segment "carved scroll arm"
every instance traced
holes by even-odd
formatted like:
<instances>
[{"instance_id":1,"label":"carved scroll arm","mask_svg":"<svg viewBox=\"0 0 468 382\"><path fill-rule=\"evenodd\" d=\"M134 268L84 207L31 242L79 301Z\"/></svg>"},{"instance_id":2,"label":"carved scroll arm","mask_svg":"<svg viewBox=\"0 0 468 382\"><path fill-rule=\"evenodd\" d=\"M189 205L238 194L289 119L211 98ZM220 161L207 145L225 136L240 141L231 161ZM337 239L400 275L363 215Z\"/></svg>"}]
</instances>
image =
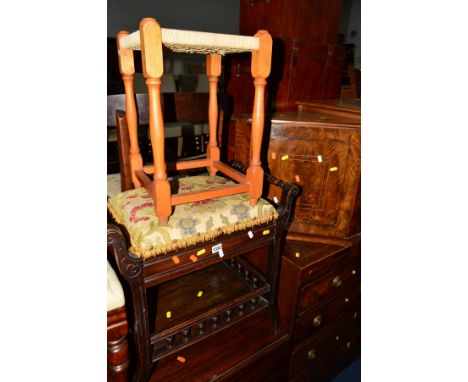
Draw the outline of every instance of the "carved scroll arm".
<instances>
[{"instance_id":1,"label":"carved scroll arm","mask_svg":"<svg viewBox=\"0 0 468 382\"><path fill-rule=\"evenodd\" d=\"M114 255L115 262L121 275L129 282L134 281L140 274L142 270L142 260L138 258L133 258L129 255L126 244L125 238L121 230L114 224L107 224L107 247L111 249Z\"/></svg>"}]
</instances>

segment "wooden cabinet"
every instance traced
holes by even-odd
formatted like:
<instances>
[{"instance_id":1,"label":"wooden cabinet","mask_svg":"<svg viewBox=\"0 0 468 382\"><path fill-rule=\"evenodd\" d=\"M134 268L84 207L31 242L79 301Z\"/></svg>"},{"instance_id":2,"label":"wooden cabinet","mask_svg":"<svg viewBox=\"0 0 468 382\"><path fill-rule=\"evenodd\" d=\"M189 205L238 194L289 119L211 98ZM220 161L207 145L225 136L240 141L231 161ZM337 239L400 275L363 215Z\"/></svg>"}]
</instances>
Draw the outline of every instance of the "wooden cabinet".
<instances>
[{"instance_id":1,"label":"wooden cabinet","mask_svg":"<svg viewBox=\"0 0 468 382\"><path fill-rule=\"evenodd\" d=\"M292 335L293 344L289 372L289 381L326 380L355 358L360 348L360 251L359 247L360 237L356 237L352 240L333 243L288 240L283 254L279 301L280 310L283 324Z\"/></svg>"},{"instance_id":2,"label":"wooden cabinet","mask_svg":"<svg viewBox=\"0 0 468 382\"><path fill-rule=\"evenodd\" d=\"M337 41L342 4L342 0L240 0L240 34L252 35L261 29L268 30L274 39L272 67L267 86L268 101L267 111L290 111L296 109L295 101L334 98L339 98L345 54L345 48L337 45ZM249 58L236 55L226 59L227 75L227 93L234 98L234 114L250 112L253 98L252 81L250 70Z\"/></svg>"},{"instance_id":3,"label":"wooden cabinet","mask_svg":"<svg viewBox=\"0 0 468 382\"><path fill-rule=\"evenodd\" d=\"M274 36L278 36L286 38L300 38L319 43L332 44L336 43L339 27L342 4L342 0L240 0L240 33L253 34L259 29L267 29Z\"/></svg>"},{"instance_id":4,"label":"wooden cabinet","mask_svg":"<svg viewBox=\"0 0 468 382\"><path fill-rule=\"evenodd\" d=\"M314 109L314 104L309 103L310 111L277 113L269 117L266 129L269 139L268 149L263 153L262 162L267 171L277 177L302 186L302 191L297 200L293 222L288 232L295 234L317 235L344 238L360 232L360 109L354 108L348 114L345 108L338 105L325 106L325 111L318 106ZM230 140L228 157L248 164L249 152L249 140L251 120L249 115L233 116L229 130ZM269 195L272 200L279 197L272 188Z\"/></svg>"}]
</instances>

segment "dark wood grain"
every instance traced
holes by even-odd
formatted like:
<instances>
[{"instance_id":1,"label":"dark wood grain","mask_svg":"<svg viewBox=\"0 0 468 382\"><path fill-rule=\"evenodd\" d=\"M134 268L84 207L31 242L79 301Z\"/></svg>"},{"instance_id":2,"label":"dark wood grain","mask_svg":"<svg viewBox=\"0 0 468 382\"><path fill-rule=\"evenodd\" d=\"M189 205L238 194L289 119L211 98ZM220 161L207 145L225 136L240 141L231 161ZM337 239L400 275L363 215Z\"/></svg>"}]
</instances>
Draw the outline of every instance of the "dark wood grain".
<instances>
[{"instance_id":1,"label":"dark wood grain","mask_svg":"<svg viewBox=\"0 0 468 382\"><path fill-rule=\"evenodd\" d=\"M128 382L129 360L129 353L127 337L128 337L128 325L125 312L125 306L111 310L107 314L107 382Z\"/></svg>"},{"instance_id":2,"label":"dark wood grain","mask_svg":"<svg viewBox=\"0 0 468 382\"><path fill-rule=\"evenodd\" d=\"M296 102L298 107L298 111L302 112L306 112L319 113L323 115L329 115L334 116L343 117L347 119L355 119L360 122L361 116L361 101L358 99L328 99L319 102L309 101L300 101Z\"/></svg>"},{"instance_id":3,"label":"dark wood grain","mask_svg":"<svg viewBox=\"0 0 468 382\"><path fill-rule=\"evenodd\" d=\"M156 326L162 332L183 322L204 313L212 307L230 302L242 297L253 290L244 280L223 263L219 263L207 268L191 273L184 277L180 277L162 284L159 287L160 299L157 313ZM170 319L166 318L166 311L171 311L172 315ZM202 297L196 297L199 290L203 293Z\"/></svg>"},{"instance_id":4,"label":"dark wood grain","mask_svg":"<svg viewBox=\"0 0 468 382\"><path fill-rule=\"evenodd\" d=\"M283 381L286 373L289 344L289 337L283 330L274 333L270 330L272 321L266 310L252 317L202 341L195 346L190 347L174 355L161 360L150 379L151 382L162 381L180 382L195 381L265 381ZM176 360L178 355L185 358L184 364Z\"/></svg>"},{"instance_id":5,"label":"dark wood grain","mask_svg":"<svg viewBox=\"0 0 468 382\"><path fill-rule=\"evenodd\" d=\"M131 170L129 156L129 146L130 142L129 140L127 124L124 112L120 110L116 110L115 113L116 125L118 126L117 131L118 146L119 156L120 172L121 180L121 191L125 191L130 190L133 186L131 178Z\"/></svg>"},{"instance_id":6,"label":"dark wood grain","mask_svg":"<svg viewBox=\"0 0 468 382\"><path fill-rule=\"evenodd\" d=\"M308 284L302 286L299 297L298 312L299 313L315 304L324 300L337 291L347 289L354 281L359 279L360 275L360 264L358 261L354 261L347 264L343 267L339 267Z\"/></svg>"},{"instance_id":7,"label":"dark wood grain","mask_svg":"<svg viewBox=\"0 0 468 382\"><path fill-rule=\"evenodd\" d=\"M352 310L357 311L360 300L360 287L359 283L354 283L333 297L333 299L323 304L318 304L311 310L303 312L300 316L297 321L295 336L295 342L298 343L326 327L345 312Z\"/></svg>"},{"instance_id":8,"label":"dark wood grain","mask_svg":"<svg viewBox=\"0 0 468 382\"><path fill-rule=\"evenodd\" d=\"M352 108L344 107L337 111L340 105L326 108L326 113L317 108L310 112L278 113L269 116L270 136L269 145L265 149L263 156L263 164L267 171L275 176L297 184L303 188L296 204L294 219L290 232L336 237L344 239L360 231L360 114ZM233 116L229 132L231 139L229 157L243 162L248 160L249 154L248 140L251 122L250 115ZM273 199L276 195L271 190L268 198ZM347 109L352 109L351 118L346 114Z\"/></svg>"},{"instance_id":9,"label":"dark wood grain","mask_svg":"<svg viewBox=\"0 0 468 382\"><path fill-rule=\"evenodd\" d=\"M356 312L350 311L331 326L319 334L310 338L294 350L291 357L290 374L291 379L305 369L313 369L315 361L328 356L334 350L345 344L345 347L350 338L355 336L355 333L359 331L360 323L359 315L355 315ZM339 358L335 358L335 362L339 363Z\"/></svg>"},{"instance_id":10,"label":"dark wood grain","mask_svg":"<svg viewBox=\"0 0 468 382\"><path fill-rule=\"evenodd\" d=\"M342 5L342 0L241 0L240 5L240 34L250 35L261 29L268 30L274 39L272 67L267 90L268 95L267 112L295 110L295 102L301 100L312 100L339 97L345 54L345 48L337 44ZM226 82L227 93L233 97L233 109L235 114L251 112L251 103L253 96L249 70L246 59L236 56L227 58L225 65L227 69Z\"/></svg>"},{"instance_id":11,"label":"dark wood grain","mask_svg":"<svg viewBox=\"0 0 468 382\"><path fill-rule=\"evenodd\" d=\"M209 93L200 93L185 92L181 93L162 93L162 99L164 118L164 122L206 122L208 119L208 109Z\"/></svg>"},{"instance_id":12,"label":"dark wood grain","mask_svg":"<svg viewBox=\"0 0 468 382\"><path fill-rule=\"evenodd\" d=\"M325 381L340 370L346 363L358 354L359 332L360 297L360 236L356 235L352 240L338 240L320 237L313 241L314 236L309 235L309 241L287 240L283 254L280 283L279 305L282 321L292 337L293 345L289 377L291 381L308 381L312 380ZM343 351L342 344L353 341L352 351Z\"/></svg>"},{"instance_id":13,"label":"dark wood grain","mask_svg":"<svg viewBox=\"0 0 468 382\"><path fill-rule=\"evenodd\" d=\"M302 39L319 43L336 44L337 40L342 0L284 0L283 17L283 27L282 36L286 37Z\"/></svg>"},{"instance_id":14,"label":"dark wood grain","mask_svg":"<svg viewBox=\"0 0 468 382\"><path fill-rule=\"evenodd\" d=\"M197 245L191 246L185 249L171 251L165 254L150 258L143 262L146 287L150 287L171 279L202 269L206 267L262 247L267 248L272 245L274 238L274 234L275 225L271 223L267 223L249 229L258 240L251 240L245 231L220 236L213 239ZM222 243L223 247L224 257L221 259L217 253L212 253L212 246L219 244ZM193 262L190 257L205 249L204 255L197 257L197 261ZM176 267L172 258L175 254L180 261ZM270 234L262 235L264 230L270 230Z\"/></svg>"}]
</instances>

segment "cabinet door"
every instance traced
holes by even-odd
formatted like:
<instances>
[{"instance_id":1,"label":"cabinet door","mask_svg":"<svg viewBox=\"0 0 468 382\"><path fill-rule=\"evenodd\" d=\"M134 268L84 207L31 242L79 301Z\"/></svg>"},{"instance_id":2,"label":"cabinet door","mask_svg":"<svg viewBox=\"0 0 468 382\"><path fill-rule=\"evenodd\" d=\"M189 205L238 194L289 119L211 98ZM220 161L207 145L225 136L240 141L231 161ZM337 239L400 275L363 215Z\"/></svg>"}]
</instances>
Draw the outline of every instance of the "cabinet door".
<instances>
[{"instance_id":1,"label":"cabinet door","mask_svg":"<svg viewBox=\"0 0 468 382\"><path fill-rule=\"evenodd\" d=\"M276 111L293 111L297 110L296 101L314 100L328 98L338 98L340 91L340 87L342 71L344 52L342 48L331 46L314 44L303 41L285 42L285 48L287 53L284 57L284 65L275 64L270 81L270 86L274 89L278 89L276 93ZM282 73L279 76L277 72Z\"/></svg>"},{"instance_id":2,"label":"cabinet door","mask_svg":"<svg viewBox=\"0 0 468 382\"><path fill-rule=\"evenodd\" d=\"M262 157L262 163L272 175L284 181L295 183L301 186L302 192L297 199L293 222L288 231L293 232L345 238L359 230L359 206L356 202L359 190L360 172L360 128L343 128L333 125L333 116L311 114L309 123L298 123L293 119L301 114L285 113L276 115L281 122L272 122L270 127L268 121L266 125L270 133L270 141L261 149L267 151ZM229 125L228 160L236 159L248 166L250 142L251 122L246 116L235 116ZM280 200L280 191L275 187L268 190L269 200Z\"/></svg>"},{"instance_id":3,"label":"cabinet door","mask_svg":"<svg viewBox=\"0 0 468 382\"><path fill-rule=\"evenodd\" d=\"M284 0L283 15L282 37L288 37L300 40L305 40L316 43L325 44L336 44L339 29L342 4L342 0Z\"/></svg>"},{"instance_id":4,"label":"cabinet door","mask_svg":"<svg viewBox=\"0 0 468 382\"><path fill-rule=\"evenodd\" d=\"M343 187L348 163L349 144L332 139L322 141L320 135L316 139L275 139L270 141L268 157L269 166L273 175L285 181L299 184L302 188L302 192L297 200L293 224L301 223L332 227L337 225L343 191ZM269 196L274 199L275 194Z\"/></svg>"},{"instance_id":5,"label":"cabinet door","mask_svg":"<svg viewBox=\"0 0 468 382\"><path fill-rule=\"evenodd\" d=\"M277 36L281 35L282 18L283 4L284 0L240 0L240 14L239 29L241 34L248 35L254 35L259 30L266 30L273 36Z\"/></svg>"},{"instance_id":6,"label":"cabinet door","mask_svg":"<svg viewBox=\"0 0 468 382\"><path fill-rule=\"evenodd\" d=\"M268 165L272 175L288 182L296 183L302 187L302 192L297 199L293 222L289 230L294 232L339 237L343 238L349 235L350 223L353 213L359 181L360 167L360 133L359 129L318 126L310 126L306 124L288 122L288 123L272 123L268 153ZM273 199L279 195L268 195Z\"/></svg>"}]
</instances>

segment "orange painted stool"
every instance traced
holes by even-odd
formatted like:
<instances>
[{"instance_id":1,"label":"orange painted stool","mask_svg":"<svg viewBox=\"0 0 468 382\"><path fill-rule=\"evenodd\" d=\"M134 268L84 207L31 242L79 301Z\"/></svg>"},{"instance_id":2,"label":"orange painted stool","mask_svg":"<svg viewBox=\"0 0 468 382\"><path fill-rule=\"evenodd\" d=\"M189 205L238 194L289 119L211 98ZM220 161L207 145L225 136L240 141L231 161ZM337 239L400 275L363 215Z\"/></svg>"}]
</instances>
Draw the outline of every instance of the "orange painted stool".
<instances>
[{"instance_id":1,"label":"orange painted stool","mask_svg":"<svg viewBox=\"0 0 468 382\"><path fill-rule=\"evenodd\" d=\"M172 213L172 207L181 204L243 193L248 193L250 206L256 205L262 193L264 172L261 166L260 155L264 124L264 95L266 82L271 66L272 38L267 31L258 31L255 36L240 36L168 29L161 28L154 18L145 18L140 22L139 30L133 33L119 32L117 39L120 71L124 82L126 98L126 113L130 144L130 158L132 182L136 188L143 186L152 198L154 202L155 213L161 225L165 225ZM206 159L169 163L165 163L164 146L164 128L160 89L163 72L163 45L174 51L206 54L206 69L209 82L209 140ZM251 71L254 79L255 93L252 118L251 147L250 163L245 174L221 162L216 136L218 114L217 95L217 84L221 71L221 56L227 53L247 52L252 52ZM138 144L137 117L133 86L134 70L133 50L141 50L143 72L148 89L149 101L149 123L154 165L144 167ZM166 168L170 170L182 170L206 167L212 177L219 171L234 180L236 184L222 185L218 188L180 194L172 194L167 177ZM152 181L147 174L153 174Z\"/></svg>"}]
</instances>

